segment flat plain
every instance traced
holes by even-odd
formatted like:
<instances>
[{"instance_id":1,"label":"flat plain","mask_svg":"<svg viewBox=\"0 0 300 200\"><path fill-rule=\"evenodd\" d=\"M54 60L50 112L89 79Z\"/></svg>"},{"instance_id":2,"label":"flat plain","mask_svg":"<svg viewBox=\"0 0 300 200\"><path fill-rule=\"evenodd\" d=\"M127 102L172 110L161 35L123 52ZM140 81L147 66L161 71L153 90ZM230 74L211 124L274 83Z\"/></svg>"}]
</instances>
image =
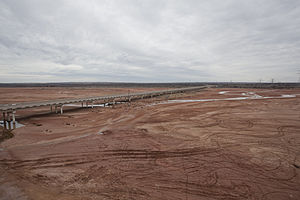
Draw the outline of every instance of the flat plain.
<instances>
[{"instance_id":1,"label":"flat plain","mask_svg":"<svg viewBox=\"0 0 300 200\"><path fill-rule=\"evenodd\" d=\"M142 100L119 104L113 107L82 108L74 106L66 107L66 111L62 114L49 113L49 107L30 109L17 112L17 121L25 126L13 130L14 137L0 143L0 199L58 199L62 200L91 199L142 199L181 200L244 199L262 199L267 200L300 199L300 89L281 89L209 88L202 91ZM76 98L147 91L161 90L167 88L107 88L95 87L85 88L41 87L39 88L0 88L0 104L68 98Z\"/></svg>"}]
</instances>

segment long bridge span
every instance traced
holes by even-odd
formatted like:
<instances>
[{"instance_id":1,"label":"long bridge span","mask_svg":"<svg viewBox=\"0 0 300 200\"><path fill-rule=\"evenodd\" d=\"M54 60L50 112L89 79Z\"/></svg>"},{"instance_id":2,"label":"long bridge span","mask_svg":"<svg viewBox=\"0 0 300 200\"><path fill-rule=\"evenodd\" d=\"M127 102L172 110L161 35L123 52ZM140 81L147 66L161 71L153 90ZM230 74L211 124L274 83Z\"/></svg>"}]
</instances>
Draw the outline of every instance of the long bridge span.
<instances>
[{"instance_id":1,"label":"long bridge span","mask_svg":"<svg viewBox=\"0 0 300 200\"><path fill-rule=\"evenodd\" d=\"M125 94L105 96L91 97L86 98L68 99L63 99L46 101L38 102L28 102L12 104L0 104L0 110L2 113L3 124L5 128L8 121L9 127L12 121L15 128L16 119L15 116L16 111L22 109L34 108L39 107L46 106L50 106L50 111L53 112L58 113L58 110L60 110L60 113L63 114L63 106L67 104L81 103L82 108L85 104L87 106L90 104L93 108L94 102L105 103L103 104L109 103L116 104L114 103L128 101L147 98L151 98L164 95L169 95L178 93L182 93L192 91L196 91L204 89L212 86L201 86L197 87L193 87L173 89L147 92L137 93Z\"/></svg>"}]
</instances>

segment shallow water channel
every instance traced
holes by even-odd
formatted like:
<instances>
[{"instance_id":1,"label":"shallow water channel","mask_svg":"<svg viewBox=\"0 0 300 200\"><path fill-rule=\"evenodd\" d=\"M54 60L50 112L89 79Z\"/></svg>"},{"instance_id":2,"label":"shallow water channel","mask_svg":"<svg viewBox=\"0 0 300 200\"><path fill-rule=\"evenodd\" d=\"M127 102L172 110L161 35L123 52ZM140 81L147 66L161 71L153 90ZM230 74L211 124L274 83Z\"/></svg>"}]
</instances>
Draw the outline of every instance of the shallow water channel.
<instances>
[{"instance_id":1,"label":"shallow water channel","mask_svg":"<svg viewBox=\"0 0 300 200\"><path fill-rule=\"evenodd\" d=\"M242 97L225 98L217 99L205 99L187 100L169 100L168 102L172 103L176 103L193 102L201 102L218 101L237 100L255 99L274 99L289 98L293 98L297 96L295 95L282 95L278 97L265 97L255 94L257 93L252 92L248 92L246 93L241 93ZM225 94L229 92L227 91L221 91L223 92L219 92L219 94Z\"/></svg>"},{"instance_id":2,"label":"shallow water channel","mask_svg":"<svg viewBox=\"0 0 300 200\"><path fill-rule=\"evenodd\" d=\"M152 104L151 105L163 104L174 103L181 103L198 102L204 102L223 101L231 101L238 100L257 99L275 99L290 98L294 98L298 95L291 94L287 94L275 97L271 97L267 96L265 97L257 94L253 92L246 92L239 94L242 96L238 97L225 98L211 99L190 99L186 100L182 99L178 100L170 100L163 102ZM220 91L222 92L218 92L218 94L222 94L222 95L230 93L230 91Z\"/></svg>"},{"instance_id":3,"label":"shallow water channel","mask_svg":"<svg viewBox=\"0 0 300 200\"><path fill-rule=\"evenodd\" d=\"M6 122L6 128L8 129L10 125L11 129L18 128L25 126L25 125L22 124L16 121L15 122L15 128L13 122L12 121L10 122ZM0 126L4 127L4 122L2 121L0 121Z\"/></svg>"}]
</instances>

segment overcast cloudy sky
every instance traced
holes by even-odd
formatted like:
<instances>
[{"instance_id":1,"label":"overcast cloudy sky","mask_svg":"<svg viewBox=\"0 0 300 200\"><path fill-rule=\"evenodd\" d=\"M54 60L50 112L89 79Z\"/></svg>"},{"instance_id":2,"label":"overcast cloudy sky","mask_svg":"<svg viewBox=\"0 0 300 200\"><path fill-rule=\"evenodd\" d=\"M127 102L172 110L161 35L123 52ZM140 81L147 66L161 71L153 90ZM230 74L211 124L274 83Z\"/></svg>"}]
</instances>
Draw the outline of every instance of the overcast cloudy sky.
<instances>
[{"instance_id":1,"label":"overcast cloudy sky","mask_svg":"<svg viewBox=\"0 0 300 200\"><path fill-rule=\"evenodd\" d=\"M300 70L300 0L294 0L120 0L116 1L108 0L0 0L0 82L50 82L73 81L115 81L148 82L215 81L269 81L273 78L277 81L286 82L294 82L298 81L297 71Z\"/></svg>"}]
</instances>

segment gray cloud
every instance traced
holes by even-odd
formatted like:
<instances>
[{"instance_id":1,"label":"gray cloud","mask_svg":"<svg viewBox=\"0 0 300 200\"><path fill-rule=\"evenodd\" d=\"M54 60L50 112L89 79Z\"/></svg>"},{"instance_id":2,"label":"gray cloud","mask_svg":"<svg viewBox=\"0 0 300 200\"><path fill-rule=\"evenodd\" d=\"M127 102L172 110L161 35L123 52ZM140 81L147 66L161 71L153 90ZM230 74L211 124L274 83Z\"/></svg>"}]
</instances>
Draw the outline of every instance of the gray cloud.
<instances>
[{"instance_id":1,"label":"gray cloud","mask_svg":"<svg viewBox=\"0 0 300 200\"><path fill-rule=\"evenodd\" d=\"M231 0L220 1L216 0L207 1L197 0L156 0L148 1L136 0L100 1L92 0L88 1L78 0L22 0L0 0L0 82L38 82L61 81L124 81L139 82L200 81L257 81L261 79L269 81L273 78L278 81L298 81L297 72L300 68L300 2L296 0L253 0L249 1Z\"/></svg>"}]
</instances>

